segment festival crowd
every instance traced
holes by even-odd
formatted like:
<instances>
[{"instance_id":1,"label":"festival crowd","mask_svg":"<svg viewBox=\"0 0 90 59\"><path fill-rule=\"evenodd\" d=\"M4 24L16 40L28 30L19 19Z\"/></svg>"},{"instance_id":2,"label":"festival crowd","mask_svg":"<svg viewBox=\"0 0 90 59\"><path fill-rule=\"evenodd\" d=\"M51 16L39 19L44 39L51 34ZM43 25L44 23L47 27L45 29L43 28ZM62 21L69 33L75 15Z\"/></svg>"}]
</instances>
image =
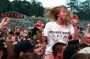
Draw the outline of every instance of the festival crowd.
<instances>
[{"instance_id":1,"label":"festival crowd","mask_svg":"<svg viewBox=\"0 0 90 59\"><path fill-rule=\"evenodd\" d=\"M49 20L50 21L45 24L42 24L44 23L40 21L40 20L36 22L34 28L30 29L27 28L21 25L15 26L16 25L11 25L9 24L12 19L8 17L3 18L0 24L0 59L89 59L90 57L90 23L87 23L87 26L84 33L81 33L78 27L78 25L79 17L75 14L69 11L66 6L62 5L61 6L57 6L52 8L49 8L45 9L44 15L48 17Z\"/></svg>"}]
</instances>

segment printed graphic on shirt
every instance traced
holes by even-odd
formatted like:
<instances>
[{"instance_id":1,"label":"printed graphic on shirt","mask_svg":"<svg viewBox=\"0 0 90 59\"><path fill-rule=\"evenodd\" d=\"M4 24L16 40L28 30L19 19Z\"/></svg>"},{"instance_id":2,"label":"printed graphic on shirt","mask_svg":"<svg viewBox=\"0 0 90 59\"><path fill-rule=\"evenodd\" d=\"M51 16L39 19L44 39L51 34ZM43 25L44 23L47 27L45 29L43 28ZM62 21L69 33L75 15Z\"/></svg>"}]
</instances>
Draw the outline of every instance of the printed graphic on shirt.
<instances>
[{"instance_id":1,"label":"printed graphic on shirt","mask_svg":"<svg viewBox=\"0 0 90 59\"><path fill-rule=\"evenodd\" d=\"M48 48L49 47L53 46L55 43L60 42L67 44L69 35L69 32L56 31L49 31L49 37L51 37L51 39L48 45L47 44L47 50L48 52L52 52L52 48Z\"/></svg>"},{"instance_id":2,"label":"printed graphic on shirt","mask_svg":"<svg viewBox=\"0 0 90 59\"><path fill-rule=\"evenodd\" d=\"M67 41L69 34L69 32L56 31L49 31L49 35L52 36L53 42L56 42L54 43L58 42L62 42L62 43Z\"/></svg>"}]
</instances>

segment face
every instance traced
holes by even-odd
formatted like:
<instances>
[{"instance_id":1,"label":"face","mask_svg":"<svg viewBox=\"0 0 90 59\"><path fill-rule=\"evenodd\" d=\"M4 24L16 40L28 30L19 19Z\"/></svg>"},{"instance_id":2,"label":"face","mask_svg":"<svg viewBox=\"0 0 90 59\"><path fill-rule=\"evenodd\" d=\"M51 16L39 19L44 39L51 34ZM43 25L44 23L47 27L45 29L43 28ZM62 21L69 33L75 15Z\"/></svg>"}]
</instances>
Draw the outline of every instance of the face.
<instances>
[{"instance_id":1,"label":"face","mask_svg":"<svg viewBox=\"0 0 90 59\"><path fill-rule=\"evenodd\" d=\"M26 38L24 36L22 40L26 40Z\"/></svg>"},{"instance_id":2,"label":"face","mask_svg":"<svg viewBox=\"0 0 90 59\"><path fill-rule=\"evenodd\" d=\"M68 11L63 8L60 10L59 17L61 17L62 19L66 19L68 12Z\"/></svg>"},{"instance_id":3,"label":"face","mask_svg":"<svg viewBox=\"0 0 90 59\"><path fill-rule=\"evenodd\" d=\"M41 21L37 21L37 26L41 26Z\"/></svg>"},{"instance_id":4,"label":"face","mask_svg":"<svg viewBox=\"0 0 90 59\"><path fill-rule=\"evenodd\" d=\"M37 21L38 24L41 24L41 21Z\"/></svg>"},{"instance_id":5,"label":"face","mask_svg":"<svg viewBox=\"0 0 90 59\"><path fill-rule=\"evenodd\" d=\"M16 39L16 37L12 36L11 39L13 41L17 40Z\"/></svg>"},{"instance_id":6,"label":"face","mask_svg":"<svg viewBox=\"0 0 90 59\"><path fill-rule=\"evenodd\" d=\"M34 49L34 53L35 53L39 56L43 55L44 53L44 48L43 47L40 43L35 46L37 48Z\"/></svg>"},{"instance_id":7,"label":"face","mask_svg":"<svg viewBox=\"0 0 90 59\"><path fill-rule=\"evenodd\" d=\"M63 55L64 49L67 47L65 46L62 47L62 52L57 52L57 56L61 59L63 59Z\"/></svg>"}]
</instances>

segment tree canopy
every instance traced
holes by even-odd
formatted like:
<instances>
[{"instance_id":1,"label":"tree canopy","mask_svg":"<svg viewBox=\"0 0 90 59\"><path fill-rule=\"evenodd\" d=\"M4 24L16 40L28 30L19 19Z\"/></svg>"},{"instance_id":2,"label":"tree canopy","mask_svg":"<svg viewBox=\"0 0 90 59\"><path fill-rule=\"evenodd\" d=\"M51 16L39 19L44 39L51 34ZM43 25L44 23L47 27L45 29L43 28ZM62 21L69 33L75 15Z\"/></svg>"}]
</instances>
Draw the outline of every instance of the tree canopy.
<instances>
[{"instance_id":1,"label":"tree canopy","mask_svg":"<svg viewBox=\"0 0 90 59\"><path fill-rule=\"evenodd\" d=\"M43 16L44 8L41 2L39 2L36 0L31 0L31 2L24 0L23 1L19 0L15 0L11 2L12 1L6 0L0 0L0 13L2 13L12 11L18 12L24 14L28 16L33 16L34 15L38 17L39 16Z\"/></svg>"},{"instance_id":2,"label":"tree canopy","mask_svg":"<svg viewBox=\"0 0 90 59\"><path fill-rule=\"evenodd\" d=\"M67 2L67 5L68 7L71 11L79 16L79 19L89 20L90 18L90 0L84 0L86 1L78 0L69 0L69 2Z\"/></svg>"}]
</instances>

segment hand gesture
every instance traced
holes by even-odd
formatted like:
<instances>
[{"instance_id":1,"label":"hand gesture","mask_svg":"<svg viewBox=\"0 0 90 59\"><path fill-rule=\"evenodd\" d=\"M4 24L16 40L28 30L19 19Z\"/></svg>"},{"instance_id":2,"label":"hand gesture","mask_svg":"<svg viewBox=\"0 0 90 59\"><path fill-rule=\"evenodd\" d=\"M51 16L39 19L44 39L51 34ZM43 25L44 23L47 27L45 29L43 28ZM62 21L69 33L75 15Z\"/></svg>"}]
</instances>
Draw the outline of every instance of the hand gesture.
<instances>
[{"instance_id":1,"label":"hand gesture","mask_svg":"<svg viewBox=\"0 0 90 59\"><path fill-rule=\"evenodd\" d=\"M74 16L72 19L73 25L77 25L78 23L78 17L79 16L75 15Z\"/></svg>"},{"instance_id":2,"label":"hand gesture","mask_svg":"<svg viewBox=\"0 0 90 59\"><path fill-rule=\"evenodd\" d=\"M5 17L1 22L1 26L4 26L8 24L11 19L12 18Z\"/></svg>"},{"instance_id":3,"label":"hand gesture","mask_svg":"<svg viewBox=\"0 0 90 59\"><path fill-rule=\"evenodd\" d=\"M88 23L87 26L90 27L90 23Z\"/></svg>"},{"instance_id":4,"label":"hand gesture","mask_svg":"<svg viewBox=\"0 0 90 59\"><path fill-rule=\"evenodd\" d=\"M44 24L43 25L41 21L37 21L36 26L36 28L40 31L42 31Z\"/></svg>"}]
</instances>

